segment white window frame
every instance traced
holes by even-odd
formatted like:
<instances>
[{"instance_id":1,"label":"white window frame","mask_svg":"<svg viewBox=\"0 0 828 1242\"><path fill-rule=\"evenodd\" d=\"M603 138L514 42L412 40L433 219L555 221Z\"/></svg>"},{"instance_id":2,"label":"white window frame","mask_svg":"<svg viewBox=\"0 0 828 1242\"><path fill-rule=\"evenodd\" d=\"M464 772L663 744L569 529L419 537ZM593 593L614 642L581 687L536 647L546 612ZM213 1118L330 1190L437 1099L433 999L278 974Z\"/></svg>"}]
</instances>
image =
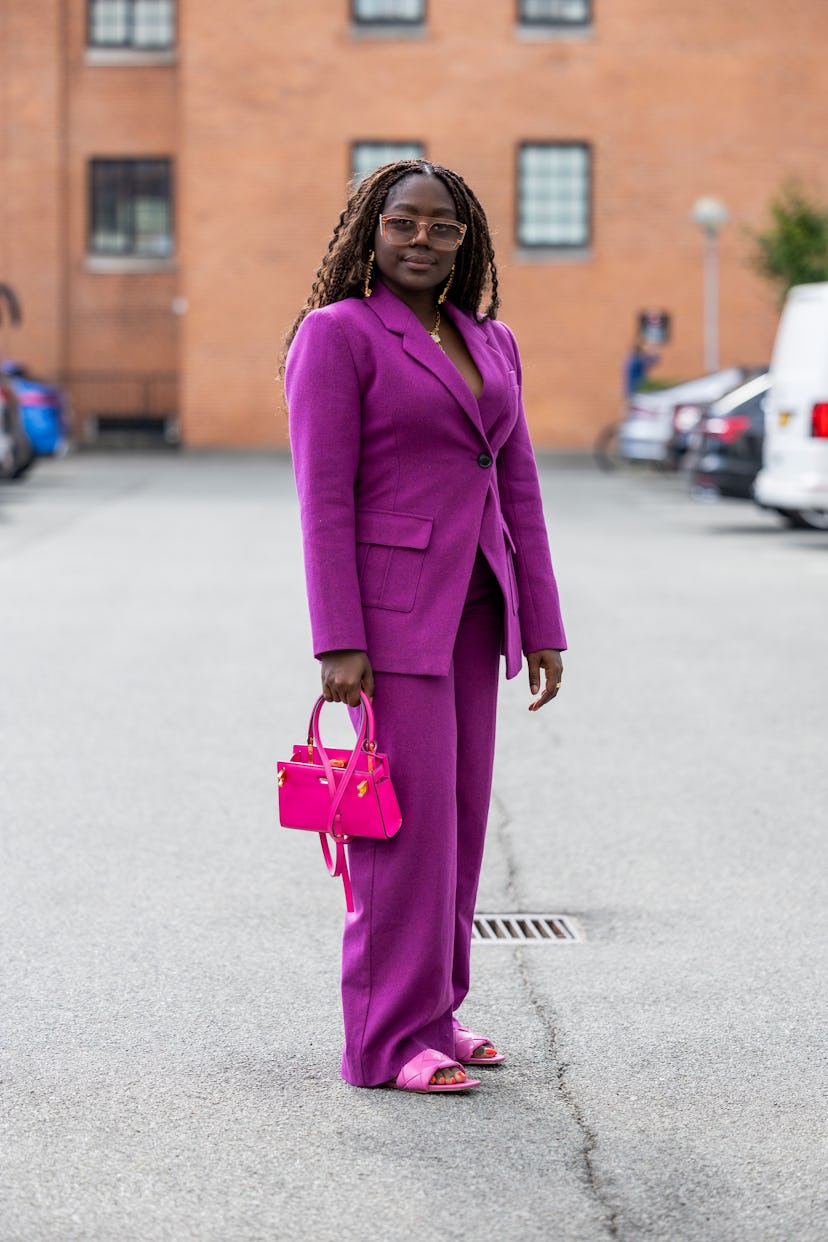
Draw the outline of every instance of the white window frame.
<instances>
[{"instance_id":1,"label":"white window frame","mask_svg":"<svg viewBox=\"0 0 828 1242\"><path fill-rule=\"evenodd\" d=\"M356 140L351 145L350 159L351 163L350 173L351 183L355 186L379 167L385 164L404 159L425 159L425 146L419 142L405 142L374 140ZM374 152L368 159L360 159L360 152Z\"/></svg>"},{"instance_id":2,"label":"white window frame","mask_svg":"<svg viewBox=\"0 0 828 1242\"><path fill-rule=\"evenodd\" d=\"M95 37L96 9L100 9L113 0L87 0L87 51L93 54L135 54L143 56L166 56L176 49L177 29L177 0L114 0L122 6L125 19L125 35L121 40L108 41ZM137 20L140 15L140 4L152 3L168 11L162 15L169 18L169 38L162 43L136 42Z\"/></svg>"},{"instance_id":3,"label":"white window frame","mask_svg":"<svg viewBox=\"0 0 828 1242\"><path fill-rule=\"evenodd\" d=\"M518 23L523 29L560 30L574 29L579 30L590 27L592 23L593 0L518 0ZM577 6L579 11L569 15L568 10Z\"/></svg>"},{"instance_id":4,"label":"white window frame","mask_svg":"<svg viewBox=\"0 0 828 1242\"><path fill-rule=\"evenodd\" d=\"M593 169L592 147L588 142L569 140L545 140L520 142L517 153L516 198L516 238L519 249L530 252L576 253L586 251L592 243L592 191ZM546 180L552 192L545 196L539 194L539 188Z\"/></svg>"},{"instance_id":5,"label":"white window frame","mask_svg":"<svg viewBox=\"0 0 828 1242\"><path fill-rule=\"evenodd\" d=\"M418 28L426 23L426 0L351 0L351 19L355 27Z\"/></svg>"},{"instance_id":6,"label":"white window frame","mask_svg":"<svg viewBox=\"0 0 828 1242\"><path fill-rule=\"evenodd\" d=\"M169 156L125 157L101 156L90 159L88 170L89 193L87 259L93 265L171 265L174 259L175 247L174 190L174 162ZM97 198L98 182L97 170L105 165L119 166L119 172L127 186L132 185L133 192L131 198L125 197L125 207L129 220L130 229L123 227L120 232L131 237L132 245L123 249L96 243L96 237L106 236L100 216L100 204ZM167 198L140 198L138 173L140 165L155 165L166 174ZM138 246L140 216L146 221L157 211L160 217L159 203L163 210L165 229L159 230L160 244L156 246Z\"/></svg>"}]
</instances>

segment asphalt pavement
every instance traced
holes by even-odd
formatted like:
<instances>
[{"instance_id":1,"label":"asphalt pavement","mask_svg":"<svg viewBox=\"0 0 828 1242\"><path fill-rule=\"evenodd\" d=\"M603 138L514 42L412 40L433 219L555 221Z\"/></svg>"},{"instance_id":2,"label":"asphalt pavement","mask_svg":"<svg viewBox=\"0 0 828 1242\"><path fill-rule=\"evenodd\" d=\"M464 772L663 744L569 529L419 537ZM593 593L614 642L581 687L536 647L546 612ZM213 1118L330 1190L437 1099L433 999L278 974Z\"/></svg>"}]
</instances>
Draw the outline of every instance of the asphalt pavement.
<instances>
[{"instance_id":1,"label":"asphalt pavement","mask_svg":"<svg viewBox=\"0 0 828 1242\"><path fill-rule=\"evenodd\" d=\"M274 764L303 733L318 677L309 649L296 506L288 460L280 455L174 454L75 457L38 465L28 480L0 488L0 970L0 1242L601 1242L823 1242L828 1235L828 900L828 534L789 531L747 503L693 504L674 476L598 473L586 463L549 457L540 469L570 641L560 699L534 716L524 678L502 685L494 800L479 909L564 914L581 935L572 944L475 946L473 991L462 1016L510 1057L468 1096L422 1097L349 1087L339 1079L338 943L344 902L312 839L276 826Z\"/></svg>"}]
</instances>

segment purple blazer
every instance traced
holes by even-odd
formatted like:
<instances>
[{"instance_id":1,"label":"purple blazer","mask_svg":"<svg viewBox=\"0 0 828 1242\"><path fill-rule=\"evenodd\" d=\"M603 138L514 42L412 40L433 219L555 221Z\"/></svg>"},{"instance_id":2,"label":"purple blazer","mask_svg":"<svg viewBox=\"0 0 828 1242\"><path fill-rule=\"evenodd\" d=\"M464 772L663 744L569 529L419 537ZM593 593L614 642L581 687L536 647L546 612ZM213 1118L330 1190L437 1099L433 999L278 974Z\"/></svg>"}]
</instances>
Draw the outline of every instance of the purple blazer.
<instances>
[{"instance_id":1,"label":"purple blazer","mask_svg":"<svg viewBox=\"0 0 828 1242\"><path fill-rule=\"evenodd\" d=\"M566 647L534 459L522 404L520 360L512 332L499 321L479 320L446 302L444 309L460 332L483 378L483 393L477 401L460 374L403 302L378 282L371 299L349 298L307 314L290 348L285 375L291 443L300 507L314 653L346 649L365 650L377 671L429 675L447 674L475 555L480 545L500 584L504 598L504 649L507 678L520 672L523 652Z\"/></svg>"}]
</instances>

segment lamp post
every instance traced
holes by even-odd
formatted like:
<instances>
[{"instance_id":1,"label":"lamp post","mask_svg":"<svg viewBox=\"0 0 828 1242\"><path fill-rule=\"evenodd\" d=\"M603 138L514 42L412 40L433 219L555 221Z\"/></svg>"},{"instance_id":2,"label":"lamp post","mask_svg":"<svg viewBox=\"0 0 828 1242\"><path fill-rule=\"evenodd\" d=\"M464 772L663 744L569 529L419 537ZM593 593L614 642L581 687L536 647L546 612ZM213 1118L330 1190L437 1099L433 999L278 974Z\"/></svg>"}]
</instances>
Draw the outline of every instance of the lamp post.
<instances>
[{"instance_id":1,"label":"lamp post","mask_svg":"<svg viewBox=\"0 0 828 1242\"><path fill-rule=\"evenodd\" d=\"M722 227L729 220L729 212L721 201L713 197L704 197L697 200L692 210L691 218L703 231L705 238L704 284L704 355L706 372L716 371L719 364L719 345L718 238Z\"/></svg>"}]
</instances>

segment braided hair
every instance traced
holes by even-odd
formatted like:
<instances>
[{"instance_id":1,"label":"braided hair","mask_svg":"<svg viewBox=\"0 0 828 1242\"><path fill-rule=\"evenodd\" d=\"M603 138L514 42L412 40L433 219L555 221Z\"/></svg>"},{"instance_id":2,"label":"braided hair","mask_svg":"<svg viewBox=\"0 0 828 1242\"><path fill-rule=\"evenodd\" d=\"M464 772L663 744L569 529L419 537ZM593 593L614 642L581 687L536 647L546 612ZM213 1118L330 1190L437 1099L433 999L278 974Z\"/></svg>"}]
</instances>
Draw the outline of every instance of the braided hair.
<instances>
[{"instance_id":1,"label":"braided hair","mask_svg":"<svg viewBox=\"0 0 828 1242\"><path fill-rule=\"evenodd\" d=\"M412 175L434 175L442 181L453 199L458 220L468 227L463 243L457 252L454 277L446 299L460 308L478 315L481 302L488 292L488 302L481 317L495 319L499 305L498 283L491 237L484 210L476 196L460 175L440 165L416 158L384 165L368 176L352 192L336 226L306 302L286 335L285 356L302 321L310 311L353 296L364 297L364 283L378 218L388 193L395 184Z\"/></svg>"}]
</instances>

